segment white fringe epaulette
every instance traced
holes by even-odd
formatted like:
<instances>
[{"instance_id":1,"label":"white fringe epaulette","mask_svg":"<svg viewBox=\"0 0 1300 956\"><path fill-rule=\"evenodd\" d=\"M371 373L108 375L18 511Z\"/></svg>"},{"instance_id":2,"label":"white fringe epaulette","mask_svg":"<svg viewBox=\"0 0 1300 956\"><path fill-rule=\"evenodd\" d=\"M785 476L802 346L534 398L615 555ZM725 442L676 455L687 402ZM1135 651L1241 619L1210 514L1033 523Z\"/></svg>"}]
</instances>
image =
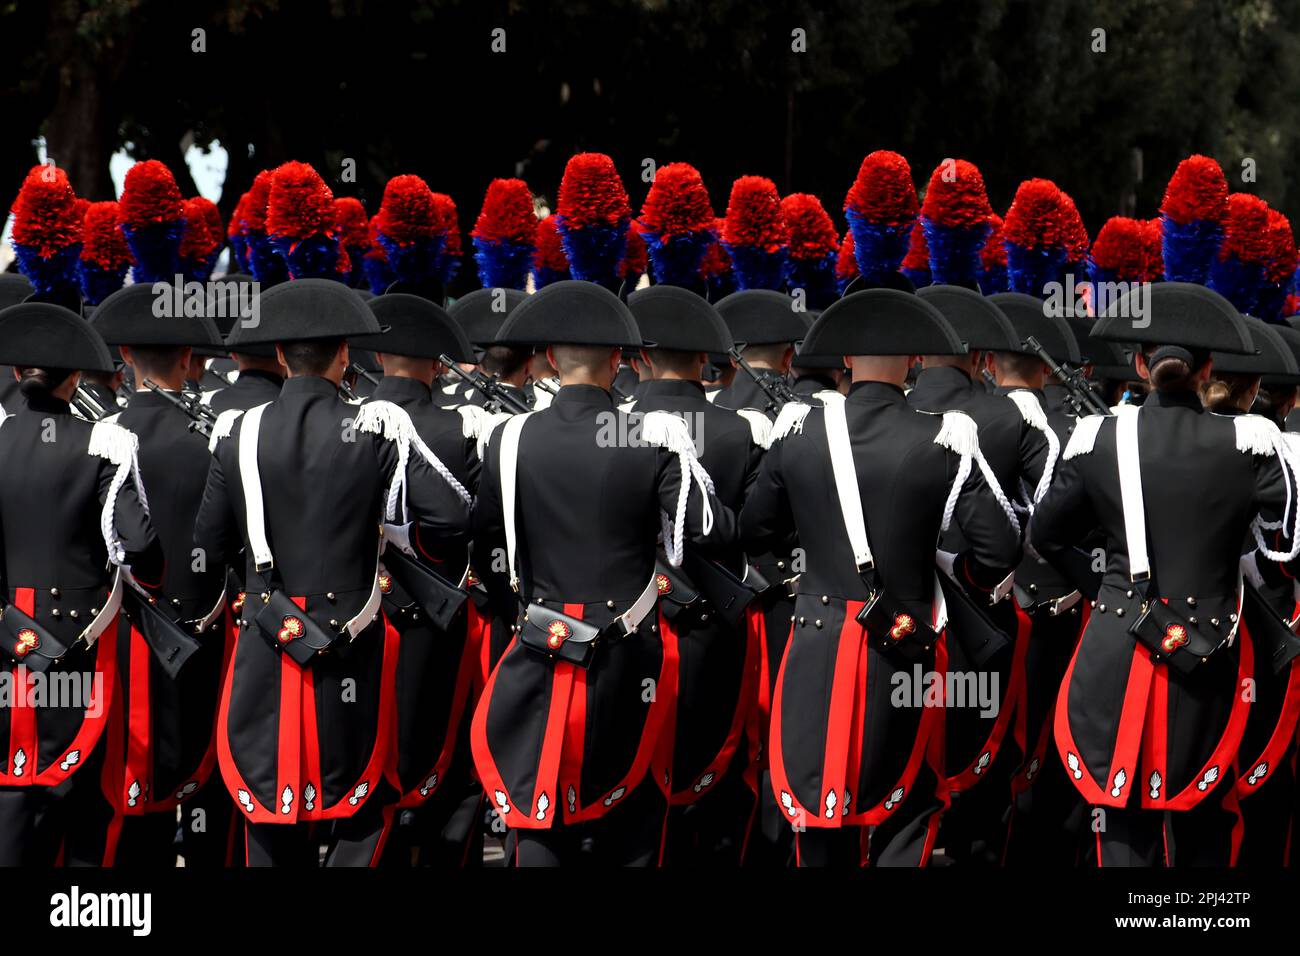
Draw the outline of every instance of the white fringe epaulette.
<instances>
[{"instance_id":1,"label":"white fringe epaulette","mask_svg":"<svg viewBox=\"0 0 1300 956\"><path fill-rule=\"evenodd\" d=\"M1032 505L1040 502L1050 487L1054 472L1060 453L1060 440L1050 426L1045 412L1036 395L1029 390L1017 390L1008 393L1007 397L1016 405L1024 421L1032 428L1043 434L1048 446L1040 479L1032 495Z\"/></svg>"},{"instance_id":2,"label":"white fringe epaulette","mask_svg":"<svg viewBox=\"0 0 1300 956\"><path fill-rule=\"evenodd\" d=\"M720 389L705 390L705 396L707 401L714 403L718 394Z\"/></svg>"},{"instance_id":3,"label":"white fringe epaulette","mask_svg":"<svg viewBox=\"0 0 1300 956\"><path fill-rule=\"evenodd\" d=\"M1069 441L1062 456L1062 460L1068 460L1081 455L1090 454L1093 450L1098 433L1103 423L1110 416L1096 415L1090 415L1085 417L1077 419Z\"/></svg>"},{"instance_id":4,"label":"white fringe epaulette","mask_svg":"<svg viewBox=\"0 0 1300 956\"><path fill-rule=\"evenodd\" d=\"M798 402L789 402L784 405L771 426L768 448L777 441L784 439L793 433L801 433L804 422L812 408L809 404Z\"/></svg>"},{"instance_id":5,"label":"white fringe epaulette","mask_svg":"<svg viewBox=\"0 0 1300 956\"><path fill-rule=\"evenodd\" d=\"M460 482L419 436L407 412L392 402L371 400L360 406L352 423L358 432L376 434L395 443L398 453L398 463L386 496L385 516L390 521L396 520L399 508L404 518L406 514L406 474L411 446L434 468L465 503L472 503L472 497Z\"/></svg>"},{"instance_id":6,"label":"white fringe epaulette","mask_svg":"<svg viewBox=\"0 0 1300 956\"><path fill-rule=\"evenodd\" d=\"M103 458L115 466L116 471L107 491L100 518L101 531L110 561L117 566L126 561L126 553L115 525L115 507L118 496L129 477L134 481L138 498L146 515L149 509L145 488L140 477L137 454L139 442L135 434L119 425L99 420L92 427L88 448L89 455Z\"/></svg>"},{"instance_id":7,"label":"white fringe epaulette","mask_svg":"<svg viewBox=\"0 0 1300 956\"><path fill-rule=\"evenodd\" d=\"M1026 423L1037 430L1045 430L1049 427L1046 415L1036 395L1029 390L1017 390L1006 393L1006 397L1016 405Z\"/></svg>"},{"instance_id":8,"label":"white fringe epaulette","mask_svg":"<svg viewBox=\"0 0 1300 956\"><path fill-rule=\"evenodd\" d=\"M477 440L477 451L479 458L483 460L492 435L499 425L513 417L510 413L499 412L495 413L485 413Z\"/></svg>"},{"instance_id":9,"label":"white fringe epaulette","mask_svg":"<svg viewBox=\"0 0 1300 956\"><path fill-rule=\"evenodd\" d=\"M217 444L220 440L230 437L235 421L243 415L243 409L227 409L219 414L213 425L208 445L210 453L215 452Z\"/></svg>"},{"instance_id":10,"label":"white fringe epaulette","mask_svg":"<svg viewBox=\"0 0 1300 956\"><path fill-rule=\"evenodd\" d=\"M753 409L739 409L736 413L748 422L751 432L751 437L755 445L765 448L769 447L771 442L772 422L765 414Z\"/></svg>"},{"instance_id":11,"label":"white fringe epaulette","mask_svg":"<svg viewBox=\"0 0 1300 956\"><path fill-rule=\"evenodd\" d=\"M462 433L464 437L478 439L482 431L489 414L486 410L476 405L466 404L453 409L462 417Z\"/></svg>"},{"instance_id":12,"label":"white fringe epaulette","mask_svg":"<svg viewBox=\"0 0 1300 956\"><path fill-rule=\"evenodd\" d=\"M977 426L974 420L961 411L949 411L944 413L940 430L932 441L962 456L973 456L979 451Z\"/></svg>"},{"instance_id":13,"label":"white fringe epaulette","mask_svg":"<svg viewBox=\"0 0 1300 956\"><path fill-rule=\"evenodd\" d=\"M1262 455L1274 454L1281 439L1281 432L1274 423L1259 415L1253 414L1244 414L1233 417L1237 450L1243 453Z\"/></svg>"},{"instance_id":14,"label":"white fringe epaulette","mask_svg":"<svg viewBox=\"0 0 1300 956\"><path fill-rule=\"evenodd\" d=\"M711 533L714 521L710 500L715 488L711 478L698 460L690 431L684 419L670 412L653 411L644 414L641 423L641 437L645 443L663 448L678 456L681 468L679 496L673 517L661 511L663 543L670 565L674 567L680 566L684 552L684 534L688 501L692 480L699 487L702 500L702 532L705 537Z\"/></svg>"}]
</instances>

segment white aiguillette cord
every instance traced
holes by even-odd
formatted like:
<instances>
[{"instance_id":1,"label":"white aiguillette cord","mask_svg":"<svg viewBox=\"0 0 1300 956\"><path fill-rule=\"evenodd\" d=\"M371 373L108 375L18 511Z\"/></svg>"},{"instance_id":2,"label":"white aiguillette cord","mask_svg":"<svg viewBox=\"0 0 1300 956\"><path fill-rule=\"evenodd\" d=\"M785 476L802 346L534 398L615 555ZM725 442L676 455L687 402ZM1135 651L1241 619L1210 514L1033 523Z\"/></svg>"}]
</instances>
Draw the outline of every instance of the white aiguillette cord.
<instances>
[{"instance_id":1,"label":"white aiguillette cord","mask_svg":"<svg viewBox=\"0 0 1300 956\"><path fill-rule=\"evenodd\" d=\"M241 484L244 495L248 542L254 556L255 569L269 587L270 582L266 576L275 566L266 534L263 497L257 456L262 416L270 402L249 410L243 415L239 437L238 456ZM381 593L378 580L379 553L383 545L382 533L377 548L374 581L369 597L359 612L340 629L354 639L366 628L377 613L381 602Z\"/></svg>"}]
</instances>

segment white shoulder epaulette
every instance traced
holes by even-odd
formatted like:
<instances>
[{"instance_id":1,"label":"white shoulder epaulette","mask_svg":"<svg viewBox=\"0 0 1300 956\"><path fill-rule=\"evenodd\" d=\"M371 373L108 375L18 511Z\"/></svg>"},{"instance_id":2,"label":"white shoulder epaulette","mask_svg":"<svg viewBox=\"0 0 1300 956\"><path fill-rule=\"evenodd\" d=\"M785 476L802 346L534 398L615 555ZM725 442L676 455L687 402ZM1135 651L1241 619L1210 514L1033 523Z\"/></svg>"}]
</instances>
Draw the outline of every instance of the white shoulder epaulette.
<instances>
[{"instance_id":1,"label":"white shoulder epaulette","mask_svg":"<svg viewBox=\"0 0 1300 956\"><path fill-rule=\"evenodd\" d=\"M119 411L106 416L98 421L113 424L118 424L120 418L121 412Z\"/></svg>"},{"instance_id":2,"label":"white shoulder epaulette","mask_svg":"<svg viewBox=\"0 0 1300 956\"><path fill-rule=\"evenodd\" d=\"M1262 416L1254 414L1244 414L1233 417L1237 450L1247 454L1266 455L1274 454L1282 434L1273 422Z\"/></svg>"},{"instance_id":3,"label":"white shoulder epaulette","mask_svg":"<svg viewBox=\"0 0 1300 956\"><path fill-rule=\"evenodd\" d=\"M1049 427L1046 415L1037 397L1033 392L1026 390L1018 390L1007 393L1006 397L1012 401L1018 408L1022 417L1026 423L1036 430L1043 431Z\"/></svg>"},{"instance_id":4,"label":"white shoulder epaulette","mask_svg":"<svg viewBox=\"0 0 1300 956\"><path fill-rule=\"evenodd\" d=\"M139 440L134 433L119 425L99 420L93 425L88 446L88 454L105 459L115 466L115 474L109 485L100 517L101 531L110 562L120 566L126 559L125 549L115 528L115 507L118 496L128 477L133 479L142 509L148 516L149 508L145 489L140 476L137 455Z\"/></svg>"},{"instance_id":5,"label":"white shoulder epaulette","mask_svg":"<svg viewBox=\"0 0 1300 956\"><path fill-rule=\"evenodd\" d=\"M398 405L384 400L369 400L358 406L354 421L354 427L361 432L378 434L389 440L400 441L407 438L415 431L408 413Z\"/></svg>"},{"instance_id":6,"label":"white shoulder epaulette","mask_svg":"<svg viewBox=\"0 0 1300 956\"><path fill-rule=\"evenodd\" d=\"M209 451L214 452L218 442L230 436L234 423L243 413L243 409L227 409L219 414L213 426L209 441Z\"/></svg>"},{"instance_id":7,"label":"white shoulder epaulette","mask_svg":"<svg viewBox=\"0 0 1300 956\"><path fill-rule=\"evenodd\" d=\"M949 411L944 413L941 428L932 441L962 456L975 456L979 452L978 429L975 421L966 414L959 411Z\"/></svg>"},{"instance_id":8,"label":"white shoulder epaulette","mask_svg":"<svg viewBox=\"0 0 1300 956\"><path fill-rule=\"evenodd\" d=\"M200 396L200 404L205 405L210 405L213 399L221 389L211 389L202 392Z\"/></svg>"},{"instance_id":9,"label":"white shoulder epaulette","mask_svg":"<svg viewBox=\"0 0 1300 956\"><path fill-rule=\"evenodd\" d=\"M707 401L714 403L720 389L714 389L710 390L706 390L705 395Z\"/></svg>"},{"instance_id":10,"label":"white shoulder epaulette","mask_svg":"<svg viewBox=\"0 0 1300 956\"><path fill-rule=\"evenodd\" d=\"M1091 453L1101 426L1108 416L1098 415L1088 415L1077 420L1070 438L1062 457L1065 460Z\"/></svg>"},{"instance_id":11,"label":"white shoulder epaulette","mask_svg":"<svg viewBox=\"0 0 1300 956\"><path fill-rule=\"evenodd\" d=\"M617 410L626 414L634 412L637 400L634 398L628 400L625 402L616 406Z\"/></svg>"},{"instance_id":12,"label":"white shoulder epaulette","mask_svg":"<svg viewBox=\"0 0 1300 956\"><path fill-rule=\"evenodd\" d=\"M495 413L485 413L478 437L478 452L481 459L486 448L490 443L491 436L496 428L504 422L513 417L510 413L499 412Z\"/></svg>"},{"instance_id":13,"label":"white shoulder epaulette","mask_svg":"<svg viewBox=\"0 0 1300 956\"><path fill-rule=\"evenodd\" d=\"M823 389L814 393L812 396L824 404L829 404L833 402L845 402L846 396L837 390L831 389Z\"/></svg>"},{"instance_id":14,"label":"white shoulder epaulette","mask_svg":"<svg viewBox=\"0 0 1300 956\"><path fill-rule=\"evenodd\" d=\"M138 449L138 438L134 433L119 425L105 420L94 422L91 433L88 450L89 454L106 459L116 465L129 464Z\"/></svg>"},{"instance_id":15,"label":"white shoulder epaulette","mask_svg":"<svg viewBox=\"0 0 1300 956\"><path fill-rule=\"evenodd\" d=\"M771 428L768 448L777 441L784 439L793 433L801 433L805 419L812 409L811 405L800 402L789 402L783 406Z\"/></svg>"},{"instance_id":16,"label":"white shoulder epaulette","mask_svg":"<svg viewBox=\"0 0 1300 956\"><path fill-rule=\"evenodd\" d=\"M757 410L749 409L741 409L735 412L749 423L752 439L755 445L765 448L770 448L772 428L772 423L767 416Z\"/></svg>"},{"instance_id":17,"label":"white shoulder epaulette","mask_svg":"<svg viewBox=\"0 0 1300 956\"><path fill-rule=\"evenodd\" d=\"M688 453L695 456L695 447L685 420L677 415L667 411L651 411L644 414L641 423L641 437L646 443L662 447L676 454Z\"/></svg>"},{"instance_id":18,"label":"white shoulder epaulette","mask_svg":"<svg viewBox=\"0 0 1300 956\"><path fill-rule=\"evenodd\" d=\"M467 404L458 406L454 409L462 418L462 432L464 437L478 439L489 415L482 407Z\"/></svg>"}]
</instances>

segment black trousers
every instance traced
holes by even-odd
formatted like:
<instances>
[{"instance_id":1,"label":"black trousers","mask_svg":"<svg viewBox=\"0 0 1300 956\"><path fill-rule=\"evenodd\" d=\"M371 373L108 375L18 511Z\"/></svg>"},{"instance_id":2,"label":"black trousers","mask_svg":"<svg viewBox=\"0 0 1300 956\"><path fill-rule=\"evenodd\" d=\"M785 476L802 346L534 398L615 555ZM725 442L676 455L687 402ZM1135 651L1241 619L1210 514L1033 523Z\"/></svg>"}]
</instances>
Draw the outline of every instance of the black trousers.
<instances>
[{"instance_id":1,"label":"black trousers","mask_svg":"<svg viewBox=\"0 0 1300 956\"><path fill-rule=\"evenodd\" d=\"M1141 791L1135 787L1129 805L1122 808L1093 808L1091 823L1095 836L1094 860L1099 866L1138 867L1225 867L1232 864L1235 843L1239 840L1241 819L1232 790L1235 783L1235 774L1229 772L1224 780L1193 809L1186 811L1143 810L1138 804Z\"/></svg>"},{"instance_id":2,"label":"black trousers","mask_svg":"<svg viewBox=\"0 0 1300 956\"><path fill-rule=\"evenodd\" d=\"M292 824L246 823L246 864L250 867L267 867L309 868L319 866L322 840L326 845L324 865L328 867L372 867L378 864L396 810L391 802L386 804L373 798L351 817L334 821L328 825L306 823Z\"/></svg>"},{"instance_id":3,"label":"black trousers","mask_svg":"<svg viewBox=\"0 0 1300 956\"><path fill-rule=\"evenodd\" d=\"M710 790L690 805L673 807L669 810L663 858L664 866L681 867L733 868L741 865L752 823L756 817L756 797L743 778L744 757L738 753L729 768Z\"/></svg>"},{"instance_id":4,"label":"black trousers","mask_svg":"<svg viewBox=\"0 0 1300 956\"><path fill-rule=\"evenodd\" d=\"M507 853L513 852L515 865L519 867L595 866L600 867L653 867L659 864L667 806L666 800L652 780L646 779L616 807L599 820L573 826L558 824L547 830L511 830L507 843Z\"/></svg>"},{"instance_id":5,"label":"black trousers","mask_svg":"<svg viewBox=\"0 0 1300 956\"><path fill-rule=\"evenodd\" d=\"M111 865L113 810L100 785L102 747L97 747L95 753L69 778L56 787L30 787L0 788L0 867L50 867L61 861L64 866L74 867Z\"/></svg>"},{"instance_id":6,"label":"black trousers","mask_svg":"<svg viewBox=\"0 0 1300 956\"><path fill-rule=\"evenodd\" d=\"M1031 787L1015 797L1003 861L1008 866L1067 867L1076 865L1084 848L1083 834L1091 835L1087 827L1087 807L1074 786L1054 746L1050 746Z\"/></svg>"},{"instance_id":7,"label":"black trousers","mask_svg":"<svg viewBox=\"0 0 1300 956\"><path fill-rule=\"evenodd\" d=\"M485 798L481 785L470 779L457 786L449 780L420 807L399 810L383 853L381 865L387 868L431 867L442 869L477 868L483 866L484 832L482 817Z\"/></svg>"},{"instance_id":8,"label":"black trousers","mask_svg":"<svg viewBox=\"0 0 1300 956\"><path fill-rule=\"evenodd\" d=\"M180 851L188 869L211 869L242 865L244 857L242 842L244 828L234 803L219 773L214 772L202 789L181 807L180 828L181 844Z\"/></svg>"}]
</instances>

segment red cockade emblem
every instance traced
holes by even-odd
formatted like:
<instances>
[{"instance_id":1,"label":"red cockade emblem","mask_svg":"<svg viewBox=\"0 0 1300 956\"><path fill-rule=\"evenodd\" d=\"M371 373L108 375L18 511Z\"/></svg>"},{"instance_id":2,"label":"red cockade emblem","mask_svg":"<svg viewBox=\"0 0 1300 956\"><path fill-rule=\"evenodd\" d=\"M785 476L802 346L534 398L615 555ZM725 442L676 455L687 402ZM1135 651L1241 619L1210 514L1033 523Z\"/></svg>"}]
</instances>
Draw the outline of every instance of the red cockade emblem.
<instances>
[{"instance_id":1,"label":"red cockade emblem","mask_svg":"<svg viewBox=\"0 0 1300 956\"><path fill-rule=\"evenodd\" d=\"M241 612L245 604L246 598L246 592L240 591L232 604L232 610L236 613Z\"/></svg>"},{"instance_id":2,"label":"red cockade emblem","mask_svg":"<svg viewBox=\"0 0 1300 956\"><path fill-rule=\"evenodd\" d=\"M1172 653L1178 648L1186 644L1188 640L1186 628L1183 625L1175 623L1168 626L1162 643L1162 647L1166 653Z\"/></svg>"},{"instance_id":3,"label":"red cockade emblem","mask_svg":"<svg viewBox=\"0 0 1300 956\"><path fill-rule=\"evenodd\" d=\"M20 658L24 657L31 651L39 647L40 643L39 637L35 631L29 628L24 628L18 632L16 636L17 642L14 653L16 657Z\"/></svg>"},{"instance_id":4,"label":"red cockade emblem","mask_svg":"<svg viewBox=\"0 0 1300 956\"><path fill-rule=\"evenodd\" d=\"M291 615L285 616L282 620L282 626L278 633L278 638L281 643L287 643L294 639L301 637L304 632L304 626L303 621L299 618Z\"/></svg>"},{"instance_id":5,"label":"red cockade emblem","mask_svg":"<svg viewBox=\"0 0 1300 956\"><path fill-rule=\"evenodd\" d=\"M391 592L393 585L393 581L391 575L386 572L378 574L378 585L381 592L386 594Z\"/></svg>"},{"instance_id":6,"label":"red cockade emblem","mask_svg":"<svg viewBox=\"0 0 1300 956\"><path fill-rule=\"evenodd\" d=\"M550 623L548 627L548 645L552 648L558 648L562 642L571 635L571 629L568 624L562 621L556 620Z\"/></svg>"},{"instance_id":7,"label":"red cockade emblem","mask_svg":"<svg viewBox=\"0 0 1300 956\"><path fill-rule=\"evenodd\" d=\"M655 576L655 581L658 594L663 595L672 592L672 584L667 575L658 572Z\"/></svg>"},{"instance_id":8,"label":"red cockade emblem","mask_svg":"<svg viewBox=\"0 0 1300 956\"><path fill-rule=\"evenodd\" d=\"M915 623L911 615L903 613L896 615L895 621L890 631L890 636L893 641L900 641L915 630Z\"/></svg>"}]
</instances>

